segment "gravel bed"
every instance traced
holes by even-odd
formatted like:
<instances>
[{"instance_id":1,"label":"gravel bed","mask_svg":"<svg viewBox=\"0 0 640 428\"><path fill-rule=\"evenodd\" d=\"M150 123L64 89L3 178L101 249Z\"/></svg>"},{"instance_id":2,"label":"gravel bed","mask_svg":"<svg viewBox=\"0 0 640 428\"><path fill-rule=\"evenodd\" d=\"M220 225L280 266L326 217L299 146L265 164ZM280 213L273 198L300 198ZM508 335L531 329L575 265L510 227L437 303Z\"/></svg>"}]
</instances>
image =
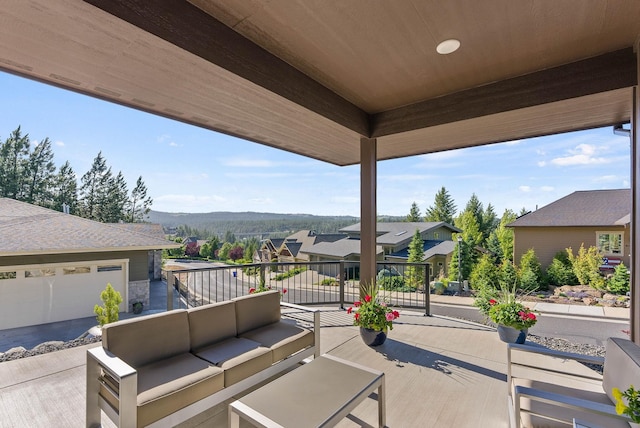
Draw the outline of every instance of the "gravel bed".
<instances>
[{"instance_id":1,"label":"gravel bed","mask_svg":"<svg viewBox=\"0 0 640 428\"><path fill-rule=\"evenodd\" d=\"M528 334L527 341L529 341L543 346L550 349L574 353L591 356L596 356L605 357L605 347L603 346L575 343L569 341L564 339L544 337ZM596 365L585 363L581 363L601 374L603 367L600 365Z\"/></svg>"},{"instance_id":2,"label":"gravel bed","mask_svg":"<svg viewBox=\"0 0 640 428\"><path fill-rule=\"evenodd\" d=\"M98 342L102 339L98 337L88 337L81 339L77 339L65 342L61 341L55 341L45 342L37 346L30 350L20 347L13 348L4 353L0 353L0 362L15 360L22 358L43 354L51 352L75 347Z\"/></svg>"}]
</instances>

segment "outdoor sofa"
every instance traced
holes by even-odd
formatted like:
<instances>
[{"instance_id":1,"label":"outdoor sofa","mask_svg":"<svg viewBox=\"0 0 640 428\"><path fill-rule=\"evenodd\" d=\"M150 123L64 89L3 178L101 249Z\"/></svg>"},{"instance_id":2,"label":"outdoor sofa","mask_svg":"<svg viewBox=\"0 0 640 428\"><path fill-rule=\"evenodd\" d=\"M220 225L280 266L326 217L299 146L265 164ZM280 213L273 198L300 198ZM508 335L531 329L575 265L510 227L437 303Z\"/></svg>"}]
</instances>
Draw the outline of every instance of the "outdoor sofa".
<instances>
[{"instance_id":1,"label":"outdoor sofa","mask_svg":"<svg viewBox=\"0 0 640 428\"><path fill-rule=\"evenodd\" d=\"M118 427L174 426L295 365L312 356L319 356L320 346L319 341L320 323L319 310L281 302L279 291L267 291L186 310L176 310L121 321L104 326L102 330L102 346L87 350L87 376L86 427L101 426L101 408ZM313 330L299 326L294 320L281 319L281 306L313 313Z\"/></svg>"},{"instance_id":2,"label":"outdoor sofa","mask_svg":"<svg viewBox=\"0 0 640 428\"><path fill-rule=\"evenodd\" d=\"M631 385L640 388L640 347L631 341L620 338L609 338L606 344L606 354L604 358L552 350L540 346L509 344L507 359L508 366L509 410L512 427L563 427L580 426L613 428L618 427L629 428L630 419L626 416L617 414L612 389L616 387L623 391ZM602 375L586 366L567 364L572 360L603 366Z\"/></svg>"}]
</instances>

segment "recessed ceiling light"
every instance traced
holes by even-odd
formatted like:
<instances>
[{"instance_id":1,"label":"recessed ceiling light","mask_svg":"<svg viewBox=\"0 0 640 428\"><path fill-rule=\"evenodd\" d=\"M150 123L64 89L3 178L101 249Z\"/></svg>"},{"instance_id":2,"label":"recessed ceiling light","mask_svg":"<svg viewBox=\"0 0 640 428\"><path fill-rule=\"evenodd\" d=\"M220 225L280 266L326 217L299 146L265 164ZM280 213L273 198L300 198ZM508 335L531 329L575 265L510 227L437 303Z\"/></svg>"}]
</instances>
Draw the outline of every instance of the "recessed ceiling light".
<instances>
[{"instance_id":1,"label":"recessed ceiling light","mask_svg":"<svg viewBox=\"0 0 640 428\"><path fill-rule=\"evenodd\" d=\"M452 53L456 51L460 46L460 41L456 39L448 39L438 44L437 48L436 49L438 53L444 55Z\"/></svg>"}]
</instances>

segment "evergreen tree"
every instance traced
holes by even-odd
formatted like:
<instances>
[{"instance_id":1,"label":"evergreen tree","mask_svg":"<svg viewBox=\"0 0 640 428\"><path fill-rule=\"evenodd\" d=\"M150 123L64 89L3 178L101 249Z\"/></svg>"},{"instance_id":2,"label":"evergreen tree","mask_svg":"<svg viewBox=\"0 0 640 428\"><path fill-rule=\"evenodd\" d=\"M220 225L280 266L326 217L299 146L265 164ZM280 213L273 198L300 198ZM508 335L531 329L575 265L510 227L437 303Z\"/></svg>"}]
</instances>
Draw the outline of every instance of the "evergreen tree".
<instances>
[{"instance_id":1,"label":"evergreen tree","mask_svg":"<svg viewBox=\"0 0 640 428\"><path fill-rule=\"evenodd\" d=\"M53 154L50 140L46 138L39 144L38 144L30 154L26 167L24 179L24 200L29 203L47 207L53 206L53 188L55 177L55 166L53 160Z\"/></svg>"},{"instance_id":2,"label":"evergreen tree","mask_svg":"<svg viewBox=\"0 0 640 428\"><path fill-rule=\"evenodd\" d=\"M486 208L482 214L482 219L481 228L484 238L485 243L491 234L498 226L500 222L491 203L489 203Z\"/></svg>"},{"instance_id":3,"label":"evergreen tree","mask_svg":"<svg viewBox=\"0 0 640 428\"><path fill-rule=\"evenodd\" d=\"M128 191L126 182L122 173L120 172L113 178L110 167L106 175L108 178L102 189L103 193L99 197L100 202L97 208L97 220L106 223L116 223L125 220L126 214L125 206L128 202Z\"/></svg>"},{"instance_id":4,"label":"evergreen tree","mask_svg":"<svg viewBox=\"0 0 640 428\"><path fill-rule=\"evenodd\" d=\"M104 197L106 186L110 178L110 170L107 170L106 162L100 151L94 160L90 169L81 177L80 198L80 212L81 216L90 219L99 221L99 207Z\"/></svg>"},{"instance_id":5,"label":"evergreen tree","mask_svg":"<svg viewBox=\"0 0 640 428\"><path fill-rule=\"evenodd\" d=\"M152 199L147 196L147 189L143 181L141 175L137 181L135 186L131 193L128 203L128 209L127 222L142 222L150 210Z\"/></svg>"},{"instance_id":6,"label":"evergreen tree","mask_svg":"<svg viewBox=\"0 0 640 428\"><path fill-rule=\"evenodd\" d=\"M72 214L77 215L78 205L78 200L77 179L76 175L68 161L59 169L59 171L54 180L53 201L53 209L60 211L63 211L63 204L69 205L69 213Z\"/></svg>"},{"instance_id":7,"label":"evergreen tree","mask_svg":"<svg viewBox=\"0 0 640 428\"><path fill-rule=\"evenodd\" d=\"M456 212L457 208L453 200L444 186L436 193L435 198L434 205L427 209L425 215L425 221L432 222L437 222L442 221L453 225L453 218Z\"/></svg>"},{"instance_id":8,"label":"evergreen tree","mask_svg":"<svg viewBox=\"0 0 640 428\"><path fill-rule=\"evenodd\" d=\"M416 230L410 243L408 251L408 263L424 263L424 242L418 228ZM406 279L406 284L415 290L424 282L425 272L423 267L417 266L408 266L405 273Z\"/></svg>"},{"instance_id":9,"label":"evergreen tree","mask_svg":"<svg viewBox=\"0 0 640 428\"><path fill-rule=\"evenodd\" d=\"M488 254L484 254L479 258L478 262L473 269L470 276L471 287L475 290L488 290L495 289L499 280L499 270L496 266L492 257Z\"/></svg>"},{"instance_id":10,"label":"evergreen tree","mask_svg":"<svg viewBox=\"0 0 640 428\"><path fill-rule=\"evenodd\" d=\"M407 216L406 221L409 222L420 222L421 220L421 215L420 210L416 202L414 200L411 207L410 212Z\"/></svg>"},{"instance_id":11,"label":"evergreen tree","mask_svg":"<svg viewBox=\"0 0 640 428\"><path fill-rule=\"evenodd\" d=\"M0 147L0 196L20 200L24 199L23 185L25 174L28 168L28 163L29 147L28 134L23 136L21 132L21 126L14 130Z\"/></svg>"},{"instance_id":12,"label":"evergreen tree","mask_svg":"<svg viewBox=\"0 0 640 428\"><path fill-rule=\"evenodd\" d=\"M506 209L497 227L491 233L487 242L487 248L495 254L499 256L501 260L508 260L513 261L513 242L514 236L513 229L506 226L517 219L513 211Z\"/></svg>"}]
</instances>

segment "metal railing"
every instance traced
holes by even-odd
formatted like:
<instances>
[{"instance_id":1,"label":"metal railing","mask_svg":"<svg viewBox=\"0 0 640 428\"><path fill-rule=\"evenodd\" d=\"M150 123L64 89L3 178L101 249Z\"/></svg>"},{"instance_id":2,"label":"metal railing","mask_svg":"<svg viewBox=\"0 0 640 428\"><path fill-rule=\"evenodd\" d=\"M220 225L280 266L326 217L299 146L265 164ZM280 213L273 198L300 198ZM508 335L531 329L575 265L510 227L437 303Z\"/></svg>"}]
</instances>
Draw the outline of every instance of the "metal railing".
<instances>
[{"instance_id":1,"label":"metal railing","mask_svg":"<svg viewBox=\"0 0 640 428\"><path fill-rule=\"evenodd\" d=\"M359 262L341 261L325 261L321 262L287 262L216 266L195 269L167 270L167 310L174 309L172 297L175 289L179 294L181 307L193 307L226 300L248 294L254 289L261 287L280 291L284 302L312 305L339 305L341 309L360 299L360 287L366 287L371 281L359 280ZM378 262L376 282L379 297L394 307L424 310L425 315L430 315L429 263Z\"/></svg>"}]
</instances>

